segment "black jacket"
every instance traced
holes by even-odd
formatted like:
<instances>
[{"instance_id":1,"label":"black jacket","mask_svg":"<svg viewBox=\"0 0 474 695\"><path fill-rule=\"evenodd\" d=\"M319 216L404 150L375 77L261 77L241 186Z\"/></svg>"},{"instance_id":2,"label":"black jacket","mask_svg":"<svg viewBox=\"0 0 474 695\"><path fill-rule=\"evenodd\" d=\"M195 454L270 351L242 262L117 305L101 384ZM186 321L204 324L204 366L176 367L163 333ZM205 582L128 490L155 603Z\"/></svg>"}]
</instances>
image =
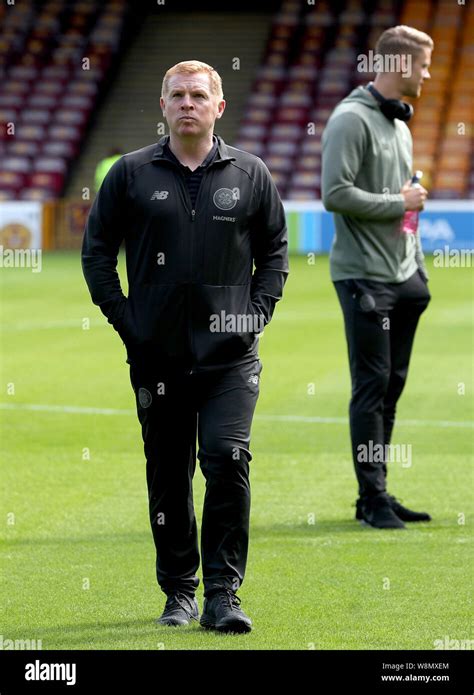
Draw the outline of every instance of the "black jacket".
<instances>
[{"instance_id":1,"label":"black jacket","mask_svg":"<svg viewBox=\"0 0 474 695\"><path fill-rule=\"evenodd\" d=\"M276 303L281 297L288 271L287 232L283 207L270 173L260 158L229 146L218 136L218 150L212 163L205 169L194 211L182 174L177 165L163 155L163 146L170 136L164 136L159 142L123 156L114 164L105 178L89 213L82 247L82 267L92 298L121 336L127 350L129 363L148 353L155 358L185 365L191 370L220 367L245 361L257 351L258 341L254 330L241 330L243 325L229 323L230 331L209 330L214 316L261 315L264 325L270 321ZM119 246L125 240L129 295L127 299L123 294L116 268Z\"/></svg>"}]
</instances>

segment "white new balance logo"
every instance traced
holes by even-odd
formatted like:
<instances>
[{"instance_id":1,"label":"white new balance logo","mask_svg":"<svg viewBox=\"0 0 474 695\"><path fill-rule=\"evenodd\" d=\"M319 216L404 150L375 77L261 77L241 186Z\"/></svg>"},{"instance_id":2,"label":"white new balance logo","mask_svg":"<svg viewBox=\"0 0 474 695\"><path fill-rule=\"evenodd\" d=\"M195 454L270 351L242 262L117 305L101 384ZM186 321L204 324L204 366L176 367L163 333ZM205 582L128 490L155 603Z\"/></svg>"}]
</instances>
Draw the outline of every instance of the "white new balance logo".
<instances>
[{"instance_id":1,"label":"white new balance logo","mask_svg":"<svg viewBox=\"0 0 474 695\"><path fill-rule=\"evenodd\" d=\"M167 198L170 192L165 190L161 191L157 190L153 194L150 199L151 200L162 200Z\"/></svg>"}]
</instances>

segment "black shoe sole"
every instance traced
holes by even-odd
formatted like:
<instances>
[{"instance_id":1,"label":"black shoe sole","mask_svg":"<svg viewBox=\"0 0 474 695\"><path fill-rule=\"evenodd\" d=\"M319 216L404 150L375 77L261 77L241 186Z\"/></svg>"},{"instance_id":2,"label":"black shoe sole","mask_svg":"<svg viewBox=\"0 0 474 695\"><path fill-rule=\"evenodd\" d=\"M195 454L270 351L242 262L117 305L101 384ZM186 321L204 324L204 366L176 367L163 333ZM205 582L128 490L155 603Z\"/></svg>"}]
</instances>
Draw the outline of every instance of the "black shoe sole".
<instances>
[{"instance_id":1,"label":"black shoe sole","mask_svg":"<svg viewBox=\"0 0 474 695\"><path fill-rule=\"evenodd\" d=\"M201 616L200 624L204 629L213 630L225 633L239 633L237 634L247 633L251 631L251 625L249 625L243 621L238 619L231 621L229 621L223 625L218 625L214 623L205 616Z\"/></svg>"}]
</instances>

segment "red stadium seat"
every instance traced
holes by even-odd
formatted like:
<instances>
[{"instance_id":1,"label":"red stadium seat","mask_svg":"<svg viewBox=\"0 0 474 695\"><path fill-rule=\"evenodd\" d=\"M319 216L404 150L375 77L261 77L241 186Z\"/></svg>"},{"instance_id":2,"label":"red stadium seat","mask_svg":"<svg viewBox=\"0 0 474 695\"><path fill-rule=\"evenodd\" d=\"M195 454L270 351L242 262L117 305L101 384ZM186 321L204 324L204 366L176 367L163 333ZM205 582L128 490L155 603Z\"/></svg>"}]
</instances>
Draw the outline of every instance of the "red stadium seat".
<instances>
[{"instance_id":1,"label":"red stadium seat","mask_svg":"<svg viewBox=\"0 0 474 695\"><path fill-rule=\"evenodd\" d=\"M23 174L27 174L31 171L32 167L31 161L28 157L22 156L5 156L2 161L2 170L5 171L15 172Z\"/></svg>"},{"instance_id":2,"label":"red stadium seat","mask_svg":"<svg viewBox=\"0 0 474 695\"><path fill-rule=\"evenodd\" d=\"M0 94L0 108L13 108L17 109L21 108L25 101L25 97L23 94L9 93Z\"/></svg>"},{"instance_id":3,"label":"red stadium seat","mask_svg":"<svg viewBox=\"0 0 474 695\"><path fill-rule=\"evenodd\" d=\"M49 127L48 136L49 140L58 140L67 141L73 143L78 142L81 138L81 130L75 126L63 125L53 125Z\"/></svg>"},{"instance_id":4,"label":"red stadium seat","mask_svg":"<svg viewBox=\"0 0 474 695\"><path fill-rule=\"evenodd\" d=\"M46 128L42 125L32 125L21 123L16 127L16 137L20 140L26 141L41 142L45 137Z\"/></svg>"},{"instance_id":5,"label":"red stadium seat","mask_svg":"<svg viewBox=\"0 0 474 695\"><path fill-rule=\"evenodd\" d=\"M7 171L0 167L0 188L3 190L8 190L15 194L20 190L21 190L27 180L26 175L18 172L12 171Z\"/></svg>"},{"instance_id":6,"label":"red stadium seat","mask_svg":"<svg viewBox=\"0 0 474 695\"><path fill-rule=\"evenodd\" d=\"M43 172L35 173L30 177L28 184L28 188L40 188L45 190L49 190L57 194L59 194L62 185L63 177L56 174L47 173Z\"/></svg>"},{"instance_id":7,"label":"red stadium seat","mask_svg":"<svg viewBox=\"0 0 474 695\"><path fill-rule=\"evenodd\" d=\"M49 157L59 157L65 159L70 159L76 155L77 149L72 142L57 140L59 141L49 140L42 145L41 155Z\"/></svg>"},{"instance_id":8,"label":"red stadium seat","mask_svg":"<svg viewBox=\"0 0 474 695\"><path fill-rule=\"evenodd\" d=\"M18 199L23 200L32 200L39 201L54 200L57 196L57 191L49 189L39 188L34 187L30 188L24 188L18 196Z\"/></svg>"},{"instance_id":9,"label":"red stadium seat","mask_svg":"<svg viewBox=\"0 0 474 695\"><path fill-rule=\"evenodd\" d=\"M34 91L35 94L44 94L52 96L56 96L60 95L63 91L64 87L63 83L59 81L57 82L49 79L47 80L42 80L36 83Z\"/></svg>"},{"instance_id":10,"label":"red stadium seat","mask_svg":"<svg viewBox=\"0 0 474 695\"><path fill-rule=\"evenodd\" d=\"M69 125L76 126L80 128L84 126L87 119L87 113L83 111L79 110L65 109L61 109L56 111L53 117L52 121L54 125Z\"/></svg>"},{"instance_id":11,"label":"red stadium seat","mask_svg":"<svg viewBox=\"0 0 474 695\"><path fill-rule=\"evenodd\" d=\"M24 109L21 114L21 122L29 124L38 124L43 125L48 124L51 120L52 115L50 109Z\"/></svg>"},{"instance_id":12,"label":"red stadium seat","mask_svg":"<svg viewBox=\"0 0 474 695\"><path fill-rule=\"evenodd\" d=\"M51 110L56 107L59 98L55 95L41 94L32 94L27 100L28 107L32 109L47 109Z\"/></svg>"},{"instance_id":13,"label":"red stadium seat","mask_svg":"<svg viewBox=\"0 0 474 695\"><path fill-rule=\"evenodd\" d=\"M20 156L30 158L37 156L40 152L41 144L37 142L19 140L15 138L7 144L8 155L13 156Z\"/></svg>"},{"instance_id":14,"label":"red stadium seat","mask_svg":"<svg viewBox=\"0 0 474 695\"><path fill-rule=\"evenodd\" d=\"M36 172L45 172L59 174L65 174L67 170L67 162L63 158L55 157L40 157L34 162L33 169Z\"/></svg>"}]
</instances>

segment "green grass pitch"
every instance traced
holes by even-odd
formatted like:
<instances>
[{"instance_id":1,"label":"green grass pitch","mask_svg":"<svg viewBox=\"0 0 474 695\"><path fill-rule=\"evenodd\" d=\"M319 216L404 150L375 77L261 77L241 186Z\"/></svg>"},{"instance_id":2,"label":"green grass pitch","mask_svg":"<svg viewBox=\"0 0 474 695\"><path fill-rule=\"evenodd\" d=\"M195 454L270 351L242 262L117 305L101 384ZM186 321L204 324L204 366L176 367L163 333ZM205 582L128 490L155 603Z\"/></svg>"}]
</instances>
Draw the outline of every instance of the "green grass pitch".
<instances>
[{"instance_id":1,"label":"green grass pitch","mask_svg":"<svg viewBox=\"0 0 474 695\"><path fill-rule=\"evenodd\" d=\"M341 313L329 278L327 258L318 257L312 266L306 259L293 257L285 295L259 344L263 365L261 393L253 426L251 476L252 492L251 537L247 575L239 593L244 610L253 618L254 630L248 635L222 635L202 630L197 624L175 629L156 626L165 598L155 583L153 543L148 521L142 441L121 340L90 300L81 272L79 252L44 253L41 274L25 269L2 270L2 536L2 640L41 640L43 649L433 649L435 640L470 638L472 508L472 285L472 269L430 268L432 300L418 330L408 383L400 403L393 443L412 444L412 466L390 465L389 490L410 506L431 512L433 523L411 526L404 532L362 528L353 518L356 487L349 451L347 412L350 385ZM195 479L195 505L200 524L204 484L198 467ZM202 609L202 584L197 596Z\"/></svg>"}]
</instances>

